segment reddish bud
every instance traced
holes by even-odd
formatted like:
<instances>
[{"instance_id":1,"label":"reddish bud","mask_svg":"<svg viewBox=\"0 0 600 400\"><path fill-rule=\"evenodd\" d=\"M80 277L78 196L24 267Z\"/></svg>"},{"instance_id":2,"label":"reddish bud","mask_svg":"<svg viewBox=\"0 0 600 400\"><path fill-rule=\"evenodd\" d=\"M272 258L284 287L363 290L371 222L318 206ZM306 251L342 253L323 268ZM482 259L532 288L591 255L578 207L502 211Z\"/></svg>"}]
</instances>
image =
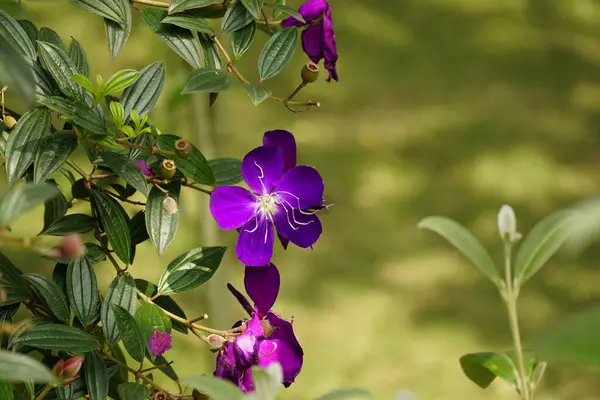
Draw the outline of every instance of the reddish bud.
<instances>
[{"instance_id":1,"label":"reddish bud","mask_svg":"<svg viewBox=\"0 0 600 400\"><path fill-rule=\"evenodd\" d=\"M85 254L86 248L81 239L80 235L71 235L63 238L60 243L58 249L61 258L69 260L79 257Z\"/></svg>"},{"instance_id":2,"label":"reddish bud","mask_svg":"<svg viewBox=\"0 0 600 400\"><path fill-rule=\"evenodd\" d=\"M64 361L63 366L63 376L66 378L70 378L76 376L79 372L83 363L84 359L83 357L73 357Z\"/></svg>"}]
</instances>

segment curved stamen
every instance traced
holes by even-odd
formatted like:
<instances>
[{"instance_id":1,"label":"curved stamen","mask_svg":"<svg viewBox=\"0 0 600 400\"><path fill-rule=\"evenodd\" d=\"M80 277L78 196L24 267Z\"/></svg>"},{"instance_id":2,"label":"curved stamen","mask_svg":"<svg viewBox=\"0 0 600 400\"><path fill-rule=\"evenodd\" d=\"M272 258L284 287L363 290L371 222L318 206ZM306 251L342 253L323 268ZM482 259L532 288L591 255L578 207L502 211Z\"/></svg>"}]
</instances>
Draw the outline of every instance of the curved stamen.
<instances>
[{"instance_id":1,"label":"curved stamen","mask_svg":"<svg viewBox=\"0 0 600 400\"><path fill-rule=\"evenodd\" d=\"M297 205L297 207L293 207L288 201L288 203L292 208L298 210L301 214L308 215L313 215L317 213L317 211L311 212L307 212L303 211L301 206L300 205L300 201L299 197L290 192L286 191L277 191L272 193L273 195L277 195L280 193L291 196L296 199ZM280 197L282 196L277 196Z\"/></svg>"},{"instance_id":2,"label":"curved stamen","mask_svg":"<svg viewBox=\"0 0 600 400\"><path fill-rule=\"evenodd\" d=\"M274 346L272 350L268 352L263 352L262 355L266 357L267 357L275 353L277 350L278 345L277 342L272 342L273 346Z\"/></svg>"},{"instance_id":3,"label":"curved stamen","mask_svg":"<svg viewBox=\"0 0 600 400\"><path fill-rule=\"evenodd\" d=\"M268 193L268 192L265 185L264 184L263 180L264 178L264 171L256 161L254 161L254 164L258 167L260 171L260 175L258 178L260 182L263 189L263 193Z\"/></svg>"},{"instance_id":4,"label":"curved stamen","mask_svg":"<svg viewBox=\"0 0 600 400\"><path fill-rule=\"evenodd\" d=\"M312 220L308 222L301 222L297 220L296 220L295 216L294 211L298 211L300 210L295 210L288 201L283 198L280 198L282 202L279 203L284 209L286 213L286 216L288 223L293 230L295 230L299 229L298 227L294 227L291 222L289 218L289 213L291 213L293 221L298 225L305 226L306 226L314 222L314 220ZM288 210L286 206L286 203L290 209ZM314 214L309 214L312 215Z\"/></svg>"},{"instance_id":5,"label":"curved stamen","mask_svg":"<svg viewBox=\"0 0 600 400\"><path fill-rule=\"evenodd\" d=\"M255 227L251 230L246 230L248 229L244 230L249 233L253 233L257 230L259 225L258 220L257 214L255 214L254 217L254 219L256 223Z\"/></svg>"},{"instance_id":6,"label":"curved stamen","mask_svg":"<svg viewBox=\"0 0 600 400\"><path fill-rule=\"evenodd\" d=\"M286 207L285 208L285 204L281 203L279 204L284 208L286 216L287 221L289 226L294 230L300 229L298 228L293 226L290 220L288 211Z\"/></svg>"}]
</instances>

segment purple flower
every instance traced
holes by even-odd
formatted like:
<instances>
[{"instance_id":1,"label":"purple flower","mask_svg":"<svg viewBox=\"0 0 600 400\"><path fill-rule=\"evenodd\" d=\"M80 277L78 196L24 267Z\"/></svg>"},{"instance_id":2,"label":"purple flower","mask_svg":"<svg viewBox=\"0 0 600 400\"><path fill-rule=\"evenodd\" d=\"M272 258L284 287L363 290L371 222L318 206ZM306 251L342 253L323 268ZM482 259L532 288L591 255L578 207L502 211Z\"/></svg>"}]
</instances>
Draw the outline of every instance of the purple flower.
<instances>
[{"instance_id":1,"label":"purple flower","mask_svg":"<svg viewBox=\"0 0 600 400\"><path fill-rule=\"evenodd\" d=\"M336 68L336 64L338 57L336 45L335 33L332 20L331 8L328 2L324 0L308 0L298 10L306 22L306 24L292 17L286 18L282 23L282 27L299 26L307 26L302 33L302 39L303 49L313 63L318 64L322 58L325 60L324 66L329 72L328 82L332 79L338 81L338 76Z\"/></svg>"},{"instance_id":2,"label":"purple flower","mask_svg":"<svg viewBox=\"0 0 600 400\"><path fill-rule=\"evenodd\" d=\"M303 351L294 334L292 324L273 313L271 309L278 295L280 280L278 271L275 265L271 264L265 267L247 267L244 280L246 291L254 303L254 309L245 297L231 285L227 286L251 317L248 321L238 321L233 327L242 326L243 332L233 343L229 342L222 348L217 357L217 366L215 372L215 376L232 381L239 386L242 391L249 392L254 390L251 374L251 368L257 365L264 368L274 362L279 362L283 370L283 383L286 388L292 384L301 370L303 361Z\"/></svg>"},{"instance_id":3,"label":"purple flower","mask_svg":"<svg viewBox=\"0 0 600 400\"><path fill-rule=\"evenodd\" d=\"M317 241L322 231L322 226L315 212L306 209L322 202L324 189L323 179L314 168L306 166L295 166L295 144L292 134L286 131L271 131L265 134L267 145L260 146L249 152L242 161L242 177L252 191L239 187L231 186L218 187L212 194L210 201L210 211L221 229L240 229L236 247L237 256L245 266L263 266L269 263L273 254L274 233L302 248L308 248Z\"/></svg>"},{"instance_id":4,"label":"purple flower","mask_svg":"<svg viewBox=\"0 0 600 400\"><path fill-rule=\"evenodd\" d=\"M152 353L156 356L160 356L172 347L172 338L170 334L162 332L156 329L153 333L149 340L149 347Z\"/></svg>"},{"instance_id":5,"label":"purple flower","mask_svg":"<svg viewBox=\"0 0 600 400\"><path fill-rule=\"evenodd\" d=\"M137 165L145 176L148 177L154 177L154 174L152 170L144 160L136 160L136 163Z\"/></svg>"}]
</instances>

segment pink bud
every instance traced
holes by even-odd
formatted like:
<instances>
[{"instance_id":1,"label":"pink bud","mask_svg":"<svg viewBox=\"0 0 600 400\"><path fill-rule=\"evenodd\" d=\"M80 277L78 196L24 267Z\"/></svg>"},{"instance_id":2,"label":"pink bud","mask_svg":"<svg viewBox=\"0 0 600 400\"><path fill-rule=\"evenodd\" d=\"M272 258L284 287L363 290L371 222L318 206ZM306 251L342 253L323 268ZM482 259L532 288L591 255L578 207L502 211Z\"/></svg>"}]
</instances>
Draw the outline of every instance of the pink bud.
<instances>
[{"instance_id":1,"label":"pink bud","mask_svg":"<svg viewBox=\"0 0 600 400\"><path fill-rule=\"evenodd\" d=\"M71 378L76 376L80 370L84 360L84 358L79 356L77 357L73 357L68 359L64 361L63 366L63 377L67 378Z\"/></svg>"},{"instance_id":2,"label":"pink bud","mask_svg":"<svg viewBox=\"0 0 600 400\"><path fill-rule=\"evenodd\" d=\"M80 236L75 234L63 238L59 245L59 250L61 258L69 260L76 258L85 254L86 248L83 243Z\"/></svg>"},{"instance_id":3,"label":"pink bud","mask_svg":"<svg viewBox=\"0 0 600 400\"><path fill-rule=\"evenodd\" d=\"M219 335L215 334L212 334L207 337L208 341L208 343L211 347L212 349L217 350L223 347L224 343L227 342L225 338Z\"/></svg>"}]
</instances>

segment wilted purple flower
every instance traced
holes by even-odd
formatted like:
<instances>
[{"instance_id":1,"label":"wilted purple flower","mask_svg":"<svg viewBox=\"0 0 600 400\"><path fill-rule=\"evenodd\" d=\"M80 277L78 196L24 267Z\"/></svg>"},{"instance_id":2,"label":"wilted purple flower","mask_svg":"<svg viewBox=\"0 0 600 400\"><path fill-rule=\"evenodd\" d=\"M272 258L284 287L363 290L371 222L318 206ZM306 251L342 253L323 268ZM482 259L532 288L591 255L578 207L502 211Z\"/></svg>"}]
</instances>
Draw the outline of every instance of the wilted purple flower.
<instances>
[{"instance_id":1,"label":"wilted purple flower","mask_svg":"<svg viewBox=\"0 0 600 400\"><path fill-rule=\"evenodd\" d=\"M172 347L172 336L168 333L162 332L156 329L153 333L149 340L148 344L151 351L155 356L160 356Z\"/></svg>"},{"instance_id":2,"label":"wilted purple flower","mask_svg":"<svg viewBox=\"0 0 600 400\"><path fill-rule=\"evenodd\" d=\"M292 17L286 18L282 23L282 27L299 26L307 26L302 33L302 39L303 49L312 62L318 64L322 58L325 60L324 65L329 72L328 82L332 79L338 81L338 76L336 68L336 63L338 58L335 34L333 27L331 8L328 2L324 0L308 0L298 10L306 22L306 24Z\"/></svg>"},{"instance_id":3,"label":"wilted purple flower","mask_svg":"<svg viewBox=\"0 0 600 400\"><path fill-rule=\"evenodd\" d=\"M153 171L152 170L144 160L136 160L136 164L140 169L145 177L153 177L155 176Z\"/></svg>"},{"instance_id":4,"label":"wilted purple flower","mask_svg":"<svg viewBox=\"0 0 600 400\"><path fill-rule=\"evenodd\" d=\"M254 390L251 375L251 367L257 365L263 368L274 362L279 362L283 370L283 383L286 388L292 384L301 370L303 361L303 351L294 334L292 324L272 312L271 308L277 297L280 282L279 273L275 265L271 264L265 267L247 267L244 280L246 291L254 303L254 309L249 303L247 299L231 285L227 286L244 308L252 316L250 320L237 322L233 327L242 326L244 332L231 343L227 343L218 354L215 376L232 381L239 386L242 391L249 392Z\"/></svg>"},{"instance_id":5,"label":"wilted purple flower","mask_svg":"<svg viewBox=\"0 0 600 400\"><path fill-rule=\"evenodd\" d=\"M252 192L240 187L230 186L219 187L211 194L210 211L221 229L240 229L236 247L237 256L242 263L248 266L264 266L270 262L273 252L274 234L276 230L279 235L300 247L306 248L312 246L318 239L322 231L322 226L315 212L306 209L322 202L324 189L323 179L314 168L306 166L295 166L295 144L290 132L284 131L271 131L271 140L276 141L279 135L289 135L294 145L294 150L284 150L283 146L263 145L249 152L242 161L242 176ZM291 157L292 153L294 160L292 164Z\"/></svg>"}]
</instances>

